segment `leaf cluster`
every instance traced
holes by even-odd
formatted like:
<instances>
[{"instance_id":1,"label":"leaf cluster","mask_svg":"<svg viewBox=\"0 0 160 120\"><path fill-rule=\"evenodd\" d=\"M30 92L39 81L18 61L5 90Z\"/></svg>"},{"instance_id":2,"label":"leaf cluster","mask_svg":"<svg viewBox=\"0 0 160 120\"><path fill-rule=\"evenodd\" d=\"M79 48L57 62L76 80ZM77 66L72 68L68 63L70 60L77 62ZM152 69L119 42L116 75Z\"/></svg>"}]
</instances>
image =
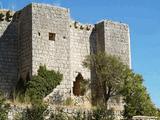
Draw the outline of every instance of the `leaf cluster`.
<instances>
[{"instance_id":1,"label":"leaf cluster","mask_svg":"<svg viewBox=\"0 0 160 120\"><path fill-rule=\"evenodd\" d=\"M42 100L42 98L43 98L50 93L51 93L56 86L59 85L62 80L63 76L60 72L56 72L53 70L48 70L47 71L46 66L40 66L38 71L38 75L33 76L31 80L27 83L26 89L26 93L30 98L32 102L38 102L35 100Z\"/></svg>"},{"instance_id":2,"label":"leaf cluster","mask_svg":"<svg viewBox=\"0 0 160 120\"><path fill-rule=\"evenodd\" d=\"M34 104L33 103L32 108L28 108L26 111L25 116L23 116L23 119L26 120L44 120L43 112L44 114L44 112L47 108L47 106L46 105L42 103L40 103L36 104L38 103Z\"/></svg>"},{"instance_id":3,"label":"leaf cluster","mask_svg":"<svg viewBox=\"0 0 160 120\"><path fill-rule=\"evenodd\" d=\"M141 75L137 74L130 70L128 70L127 72L126 70L126 75L124 87L122 93L123 97L124 95L125 108L124 113L123 113L125 118L129 119L136 115L149 116L156 116L157 112L157 111L150 98L149 94L148 94L146 89L143 84L143 79Z\"/></svg>"},{"instance_id":4,"label":"leaf cluster","mask_svg":"<svg viewBox=\"0 0 160 120\"><path fill-rule=\"evenodd\" d=\"M103 107L99 107L94 110L93 111L92 116L92 120L114 120L115 116L114 118L114 114L113 110L107 110L107 109Z\"/></svg>"},{"instance_id":5,"label":"leaf cluster","mask_svg":"<svg viewBox=\"0 0 160 120\"><path fill-rule=\"evenodd\" d=\"M99 88L95 91L99 91L101 92L97 94L102 94L104 96L99 96L101 100L102 98L104 103L105 101L106 105L110 97L116 96L120 92L123 87L124 81L124 76L123 74L126 69L128 69L128 66L124 65L120 59L120 58L117 57L106 53L101 52L103 53L99 53L87 56L85 60L83 61L83 65L88 68L94 71L96 75L96 88ZM99 95L96 95L96 96L97 97Z\"/></svg>"},{"instance_id":6,"label":"leaf cluster","mask_svg":"<svg viewBox=\"0 0 160 120\"><path fill-rule=\"evenodd\" d=\"M19 80L17 85L16 87L15 94L15 98L21 99L20 100L20 102L26 102L37 103L37 102L41 103L42 99L50 93L51 93L56 86L59 85L62 80L63 76L59 71L57 72L53 70L47 70L46 66L40 66L37 72L38 72L37 75L34 75L31 80L26 80L26 81L22 79ZM27 100L29 101L26 101Z\"/></svg>"}]
</instances>

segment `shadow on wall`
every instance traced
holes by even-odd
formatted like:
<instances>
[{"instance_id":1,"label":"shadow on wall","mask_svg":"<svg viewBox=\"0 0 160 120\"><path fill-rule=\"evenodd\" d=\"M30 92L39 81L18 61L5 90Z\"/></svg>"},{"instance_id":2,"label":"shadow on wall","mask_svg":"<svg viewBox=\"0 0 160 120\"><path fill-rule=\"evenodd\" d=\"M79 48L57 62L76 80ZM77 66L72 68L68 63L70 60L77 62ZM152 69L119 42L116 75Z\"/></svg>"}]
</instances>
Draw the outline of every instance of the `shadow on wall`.
<instances>
[{"instance_id":1,"label":"shadow on wall","mask_svg":"<svg viewBox=\"0 0 160 120\"><path fill-rule=\"evenodd\" d=\"M18 42L17 38L18 38L17 22L14 14L12 21L5 21L7 20L0 21L0 89L8 96L11 91L12 91L15 86L17 82L18 68L18 54L17 50L18 46Z\"/></svg>"},{"instance_id":2,"label":"shadow on wall","mask_svg":"<svg viewBox=\"0 0 160 120\"><path fill-rule=\"evenodd\" d=\"M96 97L98 96L95 96L99 93L97 93L98 91L96 79L96 74L94 68L92 68L91 71L91 87L90 85L91 89L91 99L92 105L96 105L97 104L97 100ZM93 54L97 53L97 43L96 38L97 40L96 35L96 29L93 29L93 30L90 37L90 48L91 52L90 50L90 55Z\"/></svg>"}]
</instances>

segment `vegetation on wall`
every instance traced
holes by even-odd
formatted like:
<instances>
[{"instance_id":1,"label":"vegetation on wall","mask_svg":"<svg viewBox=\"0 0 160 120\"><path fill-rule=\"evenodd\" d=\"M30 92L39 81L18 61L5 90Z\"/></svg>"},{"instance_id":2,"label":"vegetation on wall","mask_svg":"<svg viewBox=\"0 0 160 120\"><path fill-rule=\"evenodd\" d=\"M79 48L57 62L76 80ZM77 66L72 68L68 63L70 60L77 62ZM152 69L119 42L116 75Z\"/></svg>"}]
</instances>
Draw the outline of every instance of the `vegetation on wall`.
<instances>
[{"instance_id":1,"label":"vegetation on wall","mask_svg":"<svg viewBox=\"0 0 160 120\"><path fill-rule=\"evenodd\" d=\"M47 70L46 66L40 66L38 70L38 74L32 77L32 79L26 82L23 82L23 80L19 81L17 86L17 90L16 92L21 94L22 93L23 98L29 97L29 98L31 102L38 102L40 101L46 96L53 91L54 88L58 85L59 85L62 80L63 76L60 72L57 72L53 70Z\"/></svg>"}]
</instances>

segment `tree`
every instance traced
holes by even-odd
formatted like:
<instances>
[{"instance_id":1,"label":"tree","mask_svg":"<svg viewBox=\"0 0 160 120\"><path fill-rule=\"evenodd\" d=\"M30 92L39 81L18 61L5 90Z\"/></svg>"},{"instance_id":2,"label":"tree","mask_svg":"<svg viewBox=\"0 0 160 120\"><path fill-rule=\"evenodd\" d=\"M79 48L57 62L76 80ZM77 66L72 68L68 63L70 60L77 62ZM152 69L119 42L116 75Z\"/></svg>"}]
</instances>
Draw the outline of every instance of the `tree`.
<instances>
[{"instance_id":1,"label":"tree","mask_svg":"<svg viewBox=\"0 0 160 120\"><path fill-rule=\"evenodd\" d=\"M146 89L143 85L143 79L141 75L137 74L130 70L126 70L125 73L125 79L124 77L125 83L123 89L121 92L121 93L124 97L125 106L124 107L124 113L123 113L125 118L128 119L129 119L136 115L152 116L156 116L157 112L157 111L150 98L149 94L148 94Z\"/></svg>"},{"instance_id":2,"label":"tree","mask_svg":"<svg viewBox=\"0 0 160 120\"><path fill-rule=\"evenodd\" d=\"M83 63L84 66L94 71L96 75L96 83L93 84L96 84L97 91L96 95L95 95L98 100L98 97L103 100L103 104L104 102L107 107L108 100L112 97L118 95L119 95L120 92L124 85L124 76L123 74L126 69L128 69L128 67L121 62L120 58L119 58L115 56L104 53L100 52L102 53L99 53L87 56ZM98 96L101 95L103 96Z\"/></svg>"}]
</instances>

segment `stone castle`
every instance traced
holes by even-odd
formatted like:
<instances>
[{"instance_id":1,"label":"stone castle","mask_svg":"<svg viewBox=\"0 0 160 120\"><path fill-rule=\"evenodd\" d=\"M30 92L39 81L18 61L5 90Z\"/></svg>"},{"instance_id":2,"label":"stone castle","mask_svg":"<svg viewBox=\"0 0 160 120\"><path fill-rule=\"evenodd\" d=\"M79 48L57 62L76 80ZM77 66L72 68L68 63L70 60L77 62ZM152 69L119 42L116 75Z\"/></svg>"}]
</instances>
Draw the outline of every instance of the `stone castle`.
<instances>
[{"instance_id":1,"label":"stone castle","mask_svg":"<svg viewBox=\"0 0 160 120\"><path fill-rule=\"evenodd\" d=\"M109 21L110 20L104 20L93 25L91 24L82 24L78 22L71 19L69 9L43 4L33 3L16 12L5 10L0 10L0 64L0 89L6 93L10 93L15 87L19 78L24 80L29 79L36 73L40 65L46 65L48 69L53 69L59 71L63 74L63 80L60 85L57 86L49 96L54 98L52 99L58 99L56 94L65 95L69 95L73 96L77 94L75 86L77 78L80 74L83 78L92 80L92 76L91 71L87 69L82 66L82 61L84 60L85 56L100 51L105 51L108 53L119 56L123 61L123 62L131 67L130 41L130 37L128 25L122 23Z\"/></svg>"}]
</instances>

